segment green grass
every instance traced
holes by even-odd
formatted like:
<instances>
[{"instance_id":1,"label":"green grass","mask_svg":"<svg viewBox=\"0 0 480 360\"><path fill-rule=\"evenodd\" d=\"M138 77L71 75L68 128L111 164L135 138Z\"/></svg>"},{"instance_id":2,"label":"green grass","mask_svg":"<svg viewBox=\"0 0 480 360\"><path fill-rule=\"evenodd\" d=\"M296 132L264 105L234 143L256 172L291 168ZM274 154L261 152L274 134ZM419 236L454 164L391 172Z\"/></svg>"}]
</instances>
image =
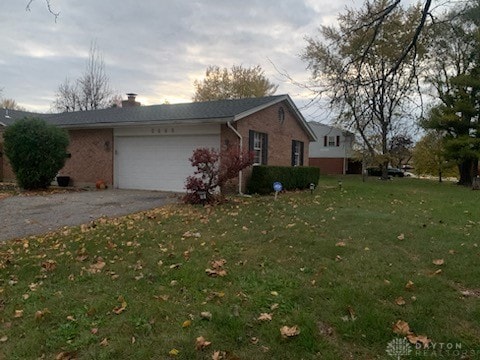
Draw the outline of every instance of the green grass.
<instances>
[{"instance_id":1,"label":"green grass","mask_svg":"<svg viewBox=\"0 0 480 360\"><path fill-rule=\"evenodd\" d=\"M391 327L399 320L407 321L414 334L427 336L434 343L460 343L471 359L480 358L480 265L480 232L479 205L480 193L453 185L410 179L396 179L386 182L370 179L363 184L357 177L344 177L341 190L335 178L323 178L314 193L306 192L281 194L276 202L270 197L234 198L227 204L213 208L176 205L121 218L96 221L94 227L67 228L55 233L8 242L1 247L0 322L0 359L52 359L64 352L64 358L93 359L210 359L215 350L228 353L227 359L386 359L386 345L396 337ZM226 259L225 277L208 277L204 269L212 268L211 261ZM287 339L281 338L280 327L294 325L300 327L300 335ZM202 336L213 344L202 350L195 350L195 339ZM261 312L272 314L272 321L258 321ZM201 319L200 312L211 312L211 320ZM394 302L401 295L407 304L400 306ZM444 259L444 265L432 264L434 259ZM425 359L413 351L411 359ZM172 349L178 349L178 356L168 355ZM191 326L181 327L185 320L191 320ZM415 284L409 290L405 286L410 280ZM124 300L127 306L117 314Z\"/></svg>"}]
</instances>

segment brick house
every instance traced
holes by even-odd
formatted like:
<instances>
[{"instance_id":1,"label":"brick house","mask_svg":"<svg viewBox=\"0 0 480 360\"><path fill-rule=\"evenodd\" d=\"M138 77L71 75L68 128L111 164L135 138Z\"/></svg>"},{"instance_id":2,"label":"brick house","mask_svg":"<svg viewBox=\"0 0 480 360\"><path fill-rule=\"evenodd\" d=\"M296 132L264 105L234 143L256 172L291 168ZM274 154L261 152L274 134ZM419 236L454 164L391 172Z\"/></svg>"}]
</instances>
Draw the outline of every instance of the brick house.
<instances>
[{"instance_id":1,"label":"brick house","mask_svg":"<svg viewBox=\"0 0 480 360\"><path fill-rule=\"evenodd\" d=\"M67 130L70 138L69 157L59 175L70 176L73 186L91 186L101 179L114 188L184 191L184 183L187 176L192 174L193 170L188 160L194 149L201 147L224 149L228 146L237 146L254 151L256 164L290 166L308 165L310 141L317 139L312 130L288 95L281 95L268 97L193 103L143 106L136 102L134 94L129 94L129 99L123 102L122 107L91 111L54 114L40 114L12 111L0 118L6 126L25 116L38 117ZM5 157L0 157L0 180L14 180L14 176ZM241 189L246 185L247 170L240 179Z\"/></svg>"},{"instance_id":2,"label":"brick house","mask_svg":"<svg viewBox=\"0 0 480 360\"><path fill-rule=\"evenodd\" d=\"M314 132L318 140L309 144L309 160L310 166L319 167L322 174L342 174L361 173L361 167L358 162L352 159L353 152L352 148L355 137L353 133L334 127L324 124L316 122L309 122L310 127Z\"/></svg>"}]
</instances>

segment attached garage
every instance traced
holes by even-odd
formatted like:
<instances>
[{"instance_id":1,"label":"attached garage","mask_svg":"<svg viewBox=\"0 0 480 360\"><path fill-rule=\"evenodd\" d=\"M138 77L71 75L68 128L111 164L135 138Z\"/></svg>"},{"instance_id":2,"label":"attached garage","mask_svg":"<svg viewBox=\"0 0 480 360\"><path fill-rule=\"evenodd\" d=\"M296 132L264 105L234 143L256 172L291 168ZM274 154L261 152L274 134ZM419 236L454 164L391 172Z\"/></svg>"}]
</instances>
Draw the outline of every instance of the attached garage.
<instances>
[{"instance_id":1,"label":"attached garage","mask_svg":"<svg viewBox=\"0 0 480 360\"><path fill-rule=\"evenodd\" d=\"M183 127L179 126L123 129L115 130L114 134L115 154L115 178L114 183L116 188L127 189L159 190L185 192L184 184L187 177L193 174L194 169L188 160L195 149L202 147L220 149L220 125L211 125L198 128L194 126Z\"/></svg>"}]
</instances>

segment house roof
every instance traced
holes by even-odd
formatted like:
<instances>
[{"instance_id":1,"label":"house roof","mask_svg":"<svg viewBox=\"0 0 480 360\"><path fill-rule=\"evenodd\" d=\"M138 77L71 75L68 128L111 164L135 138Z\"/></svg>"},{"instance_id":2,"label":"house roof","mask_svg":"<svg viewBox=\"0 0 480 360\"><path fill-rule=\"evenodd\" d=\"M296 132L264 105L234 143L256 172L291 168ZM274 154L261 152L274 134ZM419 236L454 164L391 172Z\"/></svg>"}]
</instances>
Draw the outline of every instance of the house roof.
<instances>
[{"instance_id":1,"label":"house roof","mask_svg":"<svg viewBox=\"0 0 480 360\"><path fill-rule=\"evenodd\" d=\"M113 108L98 110L70 112L54 114L44 114L12 110L2 110L4 115L0 117L0 124L11 125L15 120L27 117L36 117L41 118L50 123L61 127L68 128L115 127L133 125L168 124L181 123L219 123L234 122L277 103L285 101L290 110L295 114L300 124L312 140L316 140L316 136L289 96L285 95L278 95L265 97L185 103L181 104L168 104L148 106L140 106L121 108Z\"/></svg>"},{"instance_id":2,"label":"house roof","mask_svg":"<svg viewBox=\"0 0 480 360\"><path fill-rule=\"evenodd\" d=\"M335 131L340 131L345 137L349 136L351 137L355 137L354 133L347 130L343 129L342 128L329 125L318 122L310 121L312 122L308 122L309 125L314 132L317 136L317 139L319 136L328 135L330 132Z\"/></svg>"}]
</instances>

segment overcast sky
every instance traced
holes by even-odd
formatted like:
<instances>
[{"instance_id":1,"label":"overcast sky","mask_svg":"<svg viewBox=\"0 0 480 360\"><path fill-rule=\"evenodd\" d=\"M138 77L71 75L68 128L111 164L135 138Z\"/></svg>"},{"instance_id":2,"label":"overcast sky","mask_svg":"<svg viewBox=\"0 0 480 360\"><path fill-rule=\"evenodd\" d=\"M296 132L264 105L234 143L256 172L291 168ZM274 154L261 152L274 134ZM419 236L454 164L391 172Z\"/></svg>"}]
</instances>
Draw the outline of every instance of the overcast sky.
<instances>
[{"instance_id":1,"label":"overcast sky","mask_svg":"<svg viewBox=\"0 0 480 360\"><path fill-rule=\"evenodd\" d=\"M198 0L144 0L140 1L122 0L52 0L52 7L61 13L57 20L47 11L44 0L34 0L30 12L24 11L28 0L2 0L0 11L0 86L3 98L11 98L29 111L49 112L58 86L67 78L76 79L84 70L91 43L95 42L104 59L111 86L115 92L123 95L129 92L139 93L138 100L144 105L160 104L167 100L171 103L190 102L194 93L193 80L202 79L209 64L228 68L235 64L247 67L260 65L269 79L280 85L277 94L289 93L308 120L321 120L321 112L302 110L310 95L302 89L290 84L278 74L275 66L289 73L296 81L305 82L309 76L305 63L300 60L299 55L305 46L304 36L315 35L319 26L334 23L338 13L349 7L361 4L359 0Z\"/></svg>"}]
</instances>

